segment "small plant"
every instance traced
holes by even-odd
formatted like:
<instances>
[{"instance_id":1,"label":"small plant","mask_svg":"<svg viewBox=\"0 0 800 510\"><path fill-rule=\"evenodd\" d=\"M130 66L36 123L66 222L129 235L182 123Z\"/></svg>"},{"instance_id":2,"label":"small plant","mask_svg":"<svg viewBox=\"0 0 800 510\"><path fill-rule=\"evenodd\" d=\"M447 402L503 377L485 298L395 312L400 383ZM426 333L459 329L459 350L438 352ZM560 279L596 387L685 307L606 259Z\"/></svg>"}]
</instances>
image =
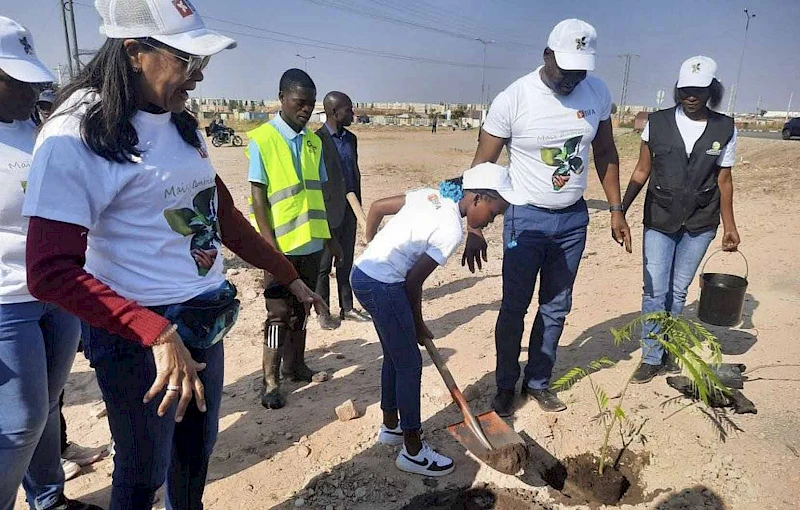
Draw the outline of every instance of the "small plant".
<instances>
[{"instance_id":1,"label":"small plant","mask_svg":"<svg viewBox=\"0 0 800 510\"><path fill-rule=\"evenodd\" d=\"M675 359L695 387L700 398L704 404L708 405L710 395L716 392L728 393L729 389L723 385L719 378L698 353L704 346L710 350L709 363L715 367L721 363L722 357L720 345L715 336L699 323L663 312L642 315L620 329L612 328L613 341L617 346L629 341L633 341L634 332L648 322L656 325L655 332L649 334L649 338L657 340L668 355ZM627 446L625 438L640 434L644 421L638 427L629 417L623 407L625 396L634 374L641 364L641 359L631 373L617 397L618 401L612 406L607 392L593 380L592 374L606 367L616 365L610 359L603 357L589 363L587 367L575 367L552 384L555 390L567 390L584 377L588 380L596 400L598 414L591 420L602 425L604 433L600 454L598 472L601 476L609 461L608 452L610 437L615 428L619 429L623 451ZM645 346L642 360L650 350Z\"/></svg>"}]
</instances>

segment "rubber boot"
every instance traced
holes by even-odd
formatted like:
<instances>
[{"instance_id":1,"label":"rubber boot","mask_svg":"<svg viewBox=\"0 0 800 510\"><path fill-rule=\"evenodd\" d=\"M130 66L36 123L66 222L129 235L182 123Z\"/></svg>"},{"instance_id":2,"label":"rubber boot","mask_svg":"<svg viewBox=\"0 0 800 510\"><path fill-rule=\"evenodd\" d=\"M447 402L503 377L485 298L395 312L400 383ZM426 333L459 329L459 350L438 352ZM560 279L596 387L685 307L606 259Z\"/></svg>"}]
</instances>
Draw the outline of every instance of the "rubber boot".
<instances>
[{"instance_id":1,"label":"rubber boot","mask_svg":"<svg viewBox=\"0 0 800 510\"><path fill-rule=\"evenodd\" d=\"M288 338L286 354L291 350L291 363L287 363L284 357L284 366L282 369L282 374L296 382L311 382L314 376L317 372L310 369L306 364L304 359L305 355L306 338L307 330L300 330L298 331L291 331Z\"/></svg>"},{"instance_id":2,"label":"rubber boot","mask_svg":"<svg viewBox=\"0 0 800 510\"><path fill-rule=\"evenodd\" d=\"M285 401L283 397L280 393L280 383L278 375L280 370L282 345L286 343L281 339L285 336L285 331L282 327L278 332L277 340L270 338L270 330L275 326L265 325L265 340L263 348L262 371L263 369L263 386L261 394L261 402L264 407L270 409L277 409L281 408L285 405Z\"/></svg>"}]
</instances>

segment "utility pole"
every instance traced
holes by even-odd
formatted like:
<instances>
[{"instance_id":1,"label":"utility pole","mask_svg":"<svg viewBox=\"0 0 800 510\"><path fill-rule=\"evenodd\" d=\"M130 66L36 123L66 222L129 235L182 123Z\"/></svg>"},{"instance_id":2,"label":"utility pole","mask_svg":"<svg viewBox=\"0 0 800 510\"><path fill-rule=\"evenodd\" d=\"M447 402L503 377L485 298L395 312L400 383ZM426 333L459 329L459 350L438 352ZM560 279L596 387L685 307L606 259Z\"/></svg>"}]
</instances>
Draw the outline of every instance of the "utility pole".
<instances>
[{"instance_id":1,"label":"utility pole","mask_svg":"<svg viewBox=\"0 0 800 510\"><path fill-rule=\"evenodd\" d=\"M732 93L728 114L732 116L735 114L736 102L736 96L738 92L742 69L743 60L746 47L749 24L751 20L757 16L755 14L751 14L746 7L743 12L746 16L745 34L739 63L736 83Z\"/></svg>"},{"instance_id":2,"label":"utility pole","mask_svg":"<svg viewBox=\"0 0 800 510\"><path fill-rule=\"evenodd\" d=\"M70 79L74 78L73 60L72 51L70 47L70 43L69 24L66 10L64 0L58 0L60 9L64 32L65 45L67 60L67 68Z\"/></svg>"},{"instance_id":3,"label":"utility pole","mask_svg":"<svg viewBox=\"0 0 800 510\"><path fill-rule=\"evenodd\" d=\"M304 56L297 52L295 56L300 58L304 60L304 71L307 72L308 61L317 57L313 56Z\"/></svg>"},{"instance_id":4,"label":"utility pole","mask_svg":"<svg viewBox=\"0 0 800 510\"><path fill-rule=\"evenodd\" d=\"M785 122L788 122L790 114L793 97L793 91L790 95L786 113L786 117Z\"/></svg>"},{"instance_id":5,"label":"utility pole","mask_svg":"<svg viewBox=\"0 0 800 510\"><path fill-rule=\"evenodd\" d=\"M481 94L481 100L480 98L481 109L486 103L484 102L485 96L485 80L486 68L487 46L496 42L493 40L485 40L481 38L475 38L476 41L483 44L483 58L482 71Z\"/></svg>"},{"instance_id":6,"label":"utility pole","mask_svg":"<svg viewBox=\"0 0 800 510\"><path fill-rule=\"evenodd\" d=\"M630 72L631 61L633 57L639 57L639 55L630 53L626 53L617 56L625 59L622 88L620 102L618 106L618 120L621 121L623 114L623 108L627 99L627 91Z\"/></svg>"},{"instance_id":7,"label":"utility pole","mask_svg":"<svg viewBox=\"0 0 800 510\"><path fill-rule=\"evenodd\" d=\"M80 72L82 64L80 60L80 51L78 46L76 26L74 12L74 5L73 0L65 0L65 4L68 5L69 16L71 28L72 46L73 57L75 61L75 68L76 74Z\"/></svg>"},{"instance_id":8,"label":"utility pole","mask_svg":"<svg viewBox=\"0 0 800 510\"><path fill-rule=\"evenodd\" d=\"M757 103L756 116L755 114L756 119L761 116L761 111L762 97L763 96L759 95Z\"/></svg>"}]
</instances>

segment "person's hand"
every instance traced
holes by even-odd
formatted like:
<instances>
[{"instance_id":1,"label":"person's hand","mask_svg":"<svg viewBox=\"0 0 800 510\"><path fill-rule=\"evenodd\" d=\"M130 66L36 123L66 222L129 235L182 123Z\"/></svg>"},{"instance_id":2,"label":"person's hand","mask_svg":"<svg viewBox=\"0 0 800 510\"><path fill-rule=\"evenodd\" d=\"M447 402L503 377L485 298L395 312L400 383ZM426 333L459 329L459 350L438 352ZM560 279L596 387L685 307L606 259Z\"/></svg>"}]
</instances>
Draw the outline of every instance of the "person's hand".
<instances>
[{"instance_id":1,"label":"person's hand","mask_svg":"<svg viewBox=\"0 0 800 510\"><path fill-rule=\"evenodd\" d=\"M194 395L198 409L202 412L206 412L206 405L203 385L197 373L206 367L206 363L199 363L194 360L176 331L169 334L163 343L152 346L156 369L156 379L144 397L143 403L147 404L161 392L166 385L167 390L158 408L158 416L163 417L171 406L178 401L175 417L175 422L181 422Z\"/></svg>"},{"instance_id":2,"label":"person's hand","mask_svg":"<svg viewBox=\"0 0 800 510\"><path fill-rule=\"evenodd\" d=\"M467 265L471 273L475 273L475 264L480 271L482 267L481 257L484 261L488 261L487 256L488 245L481 230L469 228L468 234L461 262L462 266Z\"/></svg>"},{"instance_id":3,"label":"person's hand","mask_svg":"<svg viewBox=\"0 0 800 510\"><path fill-rule=\"evenodd\" d=\"M628 253L632 253L631 238L631 232L624 215L621 211L616 211L611 213L611 221L612 237L620 246L624 246Z\"/></svg>"},{"instance_id":4,"label":"person's hand","mask_svg":"<svg viewBox=\"0 0 800 510\"><path fill-rule=\"evenodd\" d=\"M328 247L329 251L332 256L336 261L340 261L344 258L343 249L341 245L338 240L332 236L327 242Z\"/></svg>"},{"instance_id":5,"label":"person's hand","mask_svg":"<svg viewBox=\"0 0 800 510\"><path fill-rule=\"evenodd\" d=\"M723 251L729 252L733 252L737 251L740 243L740 237L737 230L733 229L734 230L726 231L724 232L722 240L722 247Z\"/></svg>"},{"instance_id":6,"label":"person's hand","mask_svg":"<svg viewBox=\"0 0 800 510\"><path fill-rule=\"evenodd\" d=\"M564 175L554 174L552 177L552 181L555 189L559 190L565 186L570 179L570 174Z\"/></svg>"},{"instance_id":7,"label":"person's hand","mask_svg":"<svg viewBox=\"0 0 800 510\"><path fill-rule=\"evenodd\" d=\"M417 336L417 340L420 345L424 346L424 339L426 338L432 340L434 337L433 333L432 333L423 321L415 326Z\"/></svg>"},{"instance_id":8,"label":"person's hand","mask_svg":"<svg viewBox=\"0 0 800 510\"><path fill-rule=\"evenodd\" d=\"M292 293L305 307L307 317L309 313L312 305L318 315L322 316L330 314L329 309L322 298L316 293L307 287L305 283L299 278L291 282L288 286L289 289Z\"/></svg>"}]
</instances>

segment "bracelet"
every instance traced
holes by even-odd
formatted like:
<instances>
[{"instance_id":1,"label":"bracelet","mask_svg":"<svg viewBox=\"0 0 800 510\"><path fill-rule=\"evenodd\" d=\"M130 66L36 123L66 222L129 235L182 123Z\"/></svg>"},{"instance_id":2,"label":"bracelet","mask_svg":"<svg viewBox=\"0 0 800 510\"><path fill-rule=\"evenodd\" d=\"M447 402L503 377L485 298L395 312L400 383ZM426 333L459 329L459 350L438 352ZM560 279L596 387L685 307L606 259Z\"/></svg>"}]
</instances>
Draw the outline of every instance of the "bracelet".
<instances>
[{"instance_id":1,"label":"bracelet","mask_svg":"<svg viewBox=\"0 0 800 510\"><path fill-rule=\"evenodd\" d=\"M165 344L171 335L177 332L178 326L172 323L165 331L164 330L150 346L155 346Z\"/></svg>"},{"instance_id":2,"label":"bracelet","mask_svg":"<svg viewBox=\"0 0 800 510\"><path fill-rule=\"evenodd\" d=\"M618 204L614 205L610 205L609 207L609 211L612 212L624 212L624 206L621 204Z\"/></svg>"}]
</instances>

